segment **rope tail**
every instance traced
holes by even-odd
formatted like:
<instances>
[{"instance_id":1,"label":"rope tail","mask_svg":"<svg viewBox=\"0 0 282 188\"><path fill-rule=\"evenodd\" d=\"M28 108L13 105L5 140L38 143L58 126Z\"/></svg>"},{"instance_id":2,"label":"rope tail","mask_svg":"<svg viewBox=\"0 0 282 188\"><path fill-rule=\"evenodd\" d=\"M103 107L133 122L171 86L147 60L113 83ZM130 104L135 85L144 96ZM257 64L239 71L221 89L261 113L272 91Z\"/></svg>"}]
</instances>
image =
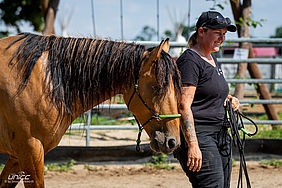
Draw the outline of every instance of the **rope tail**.
<instances>
[{"instance_id":1,"label":"rope tail","mask_svg":"<svg viewBox=\"0 0 282 188\"><path fill-rule=\"evenodd\" d=\"M243 188L243 180L242 182L243 176L243 172L244 172L247 185L247 188L251 188L251 185L249 177L247 170L246 162L244 154L245 140L245 135L252 136L256 134L258 130L258 126L249 118L244 115L238 111L234 111L229 100L227 100L227 104L226 108L227 112L226 115L231 127L231 132L233 140L234 145L238 147L238 149L240 156L240 165L238 182L237 187L238 188L240 187ZM254 133L250 133L245 130L243 122L242 117L248 120L253 124L255 128L255 132ZM240 129L243 133L243 137L241 139L239 131Z\"/></svg>"}]
</instances>

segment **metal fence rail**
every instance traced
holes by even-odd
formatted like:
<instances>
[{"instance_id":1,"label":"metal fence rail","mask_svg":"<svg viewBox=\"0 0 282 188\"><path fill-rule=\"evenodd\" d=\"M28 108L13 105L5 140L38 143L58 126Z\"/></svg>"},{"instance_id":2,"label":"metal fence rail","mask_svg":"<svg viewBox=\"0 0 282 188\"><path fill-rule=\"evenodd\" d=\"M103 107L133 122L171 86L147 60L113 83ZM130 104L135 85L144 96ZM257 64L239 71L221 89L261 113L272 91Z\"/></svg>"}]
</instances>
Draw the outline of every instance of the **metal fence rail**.
<instances>
[{"instance_id":1,"label":"metal fence rail","mask_svg":"<svg viewBox=\"0 0 282 188\"><path fill-rule=\"evenodd\" d=\"M282 100L240 100L239 99L240 103L245 104L282 104Z\"/></svg>"},{"instance_id":2,"label":"metal fence rail","mask_svg":"<svg viewBox=\"0 0 282 188\"><path fill-rule=\"evenodd\" d=\"M282 83L282 79L227 79L225 80L229 83Z\"/></svg>"},{"instance_id":3,"label":"metal fence rail","mask_svg":"<svg viewBox=\"0 0 282 188\"><path fill-rule=\"evenodd\" d=\"M89 130L138 130L138 126L136 125L90 125ZM68 129L71 130L88 130L87 126L83 126L86 124L81 124L80 126L74 125L73 125Z\"/></svg>"},{"instance_id":4,"label":"metal fence rail","mask_svg":"<svg viewBox=\"0 0 282 188\"><path fill-rule=\"evenodd\" d=\"M257 44L262 43L266 43L277 44L282 43L282 38L235 38L231 39L226 39L224 43L223 42L223 46L234 47L229 44L231 43L248 42ZM158 41L126 41L129 43L135 42L134 43L143 45L148 46L156 46L160 44L160 42ZM187 42L177 42L171 41L170 44L171 47L187 47Z\"/></svg>"},{"instance_id":5,"label":"metal fence rail","mask_svg":"<svg viewBox=\"0 0 282 188\"><path fill-rule=\"evenodd\" d=\"M138 126L136 125L90 125L89 128L89 130L138 130ZM260 124L267 124L278 125L282 125L282 120L254 120L255 123L259 125ZM87 126L83 126L86 124L78 126L77 125L73 125L68 129L71 130L88 130ZM242 122L247 125L253 124L249 121L245 120Z\"/></svg>"},{"instance_id":6,"label":"metal fence rail","mask_svg":"<svg viewBox=\"0 0 282 188\"><path fill-rule=\"evenodd\" d=\"M217 58L218 62L224 64L242 63L250 63L267 64L282 64L282 58L255 58L241 59L225 58Z\"/></svg>"}]
</instances>

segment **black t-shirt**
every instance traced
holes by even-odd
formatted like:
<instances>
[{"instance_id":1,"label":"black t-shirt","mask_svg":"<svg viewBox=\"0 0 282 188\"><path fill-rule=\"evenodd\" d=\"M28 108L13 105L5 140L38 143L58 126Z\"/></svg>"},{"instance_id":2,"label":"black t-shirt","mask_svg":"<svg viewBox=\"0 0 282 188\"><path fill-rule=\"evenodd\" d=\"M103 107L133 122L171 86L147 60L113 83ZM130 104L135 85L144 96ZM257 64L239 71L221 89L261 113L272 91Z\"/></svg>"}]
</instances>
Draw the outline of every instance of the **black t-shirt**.
<instances>
[{"instance_id":1,"label":"black t-shirt","mask_svg":"<svg viewBox=\"0 0 282 188\"><path fill-rule=\"evenodd\" d=\"M229 92L229 88L227 83L224 78L223 73L214 55L212 55L216 65L216 68L203 59L195 52L189 49L187 49L178 59L176 63L181 73L182 81L183 84L191 84L196 86L195 96L192 104L191 109L193 113L194 121L195 125L221 125L225 117L225 113L224 102Z\"/></svg>"}]
</instances>

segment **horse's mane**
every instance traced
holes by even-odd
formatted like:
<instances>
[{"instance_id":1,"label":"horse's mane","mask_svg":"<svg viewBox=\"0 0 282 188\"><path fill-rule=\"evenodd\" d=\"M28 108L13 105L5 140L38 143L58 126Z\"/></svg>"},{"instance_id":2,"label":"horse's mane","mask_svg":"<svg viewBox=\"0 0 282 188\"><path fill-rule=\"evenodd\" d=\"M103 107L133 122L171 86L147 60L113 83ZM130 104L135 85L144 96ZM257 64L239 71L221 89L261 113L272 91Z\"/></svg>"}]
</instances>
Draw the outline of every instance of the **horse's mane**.
<instances>
[{"instance_id":1,"label":"horse's mane","mask_svg":"<svg viewBox=\"0 0 282 188\"><path fill-rule=\"evenodd\" d=\"M43 52L48 52L48 60L46 65L45 82L47 85L47 90L48 94L55 105L61 112L63 108L69 114L74 112L80 102L83 109L88 105L93 105L93 97L98 100L111 92L119 92L124 84L134 84L138 76L145 50L145 46L132 43L118 42L113 41L87 38L79 38L37 35L28 33L22 33L17 39L10 44L8 48L19 41L23 40L14 56L10 62L11 66L16 64L22 76L22 83L19 87L20 90L24 89L29 82L32 70L38 60L41 56ZM168 87L171 78L173 79L177 96L180 97L180 76L175 63L167 53L162 52L160 60L157 64L156 69L156 76L159 87L158 95L162 96Z\"/></svg>"}]
</instances>

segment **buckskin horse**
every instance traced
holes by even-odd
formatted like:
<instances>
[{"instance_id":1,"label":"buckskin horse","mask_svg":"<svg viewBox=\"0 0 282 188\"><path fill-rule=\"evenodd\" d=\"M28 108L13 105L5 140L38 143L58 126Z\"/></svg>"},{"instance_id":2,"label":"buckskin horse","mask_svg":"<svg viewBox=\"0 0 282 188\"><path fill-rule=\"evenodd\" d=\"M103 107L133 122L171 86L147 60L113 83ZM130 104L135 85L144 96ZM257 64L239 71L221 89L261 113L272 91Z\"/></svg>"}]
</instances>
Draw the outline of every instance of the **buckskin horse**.
<instances>
[{"instance_id":1,"label":"buckskin horse","mask_svg":"<svg viewBox=\"0 0 282 188\"><path fill-rule=\"evenodd\" d=\"M99 39L45 36L28 33L23 33L16 36L12 36L0 40L0 153L9 153L9 158L1 174L1 187L15 187L18 183L6 181L10 174L24 173L30 181L24 181L25 187L44 187L44 156L47 152L56 147L72 121L86 111L117 94L123 94L125 102L130 110L144 127L151 140L150 147L157 152L169 153L179 146L180 138L178 106L180 94L180 76L175 63L168 53L169 47L169 40L162 41L159 46L147 49L143 45Z\"/></svg>"}]
</instances>

